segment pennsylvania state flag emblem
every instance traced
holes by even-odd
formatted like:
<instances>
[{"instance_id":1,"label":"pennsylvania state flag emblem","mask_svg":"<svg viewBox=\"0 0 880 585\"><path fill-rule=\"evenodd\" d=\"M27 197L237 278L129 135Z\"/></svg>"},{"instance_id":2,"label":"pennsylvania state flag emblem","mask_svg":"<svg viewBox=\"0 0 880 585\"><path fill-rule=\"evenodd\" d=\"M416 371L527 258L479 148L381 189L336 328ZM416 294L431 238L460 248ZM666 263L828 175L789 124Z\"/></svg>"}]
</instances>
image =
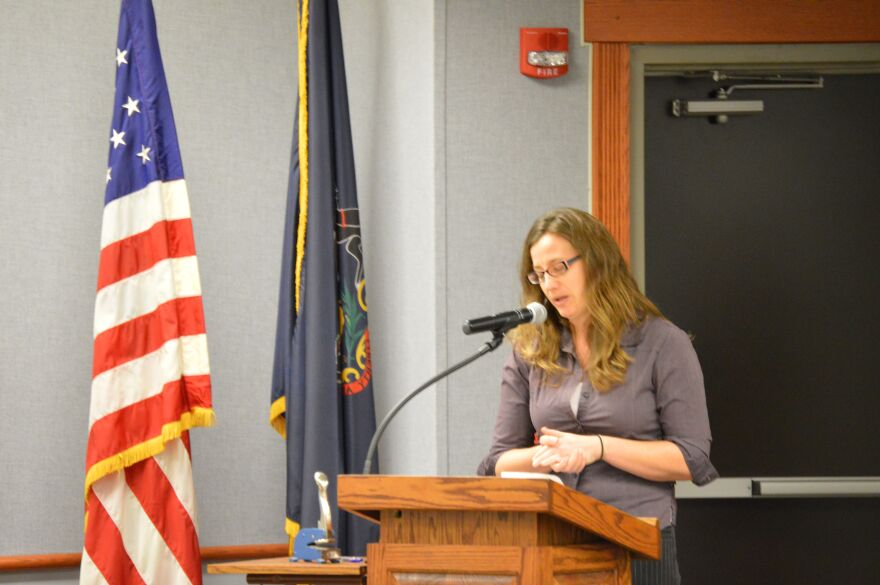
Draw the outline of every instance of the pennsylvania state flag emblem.
<instances>
[{"instance_id":1,"label":"pennsylvania state flag emblem","mask_svg":"<svg viewBox=\"0 0 880 585\"><path fill-rule=\"evenodd\" d=\"M369 385L371 377L371 368L369 334L367 326L367 306L365 296L365 281L363 267L363 256L360 232L359 212L357 208L337 209L336 239L338 250L340 281L339 309L340 331L339 339L340 345L340 380L345 395L357 394L362 391Z\"/></svg>"}]
</instances>

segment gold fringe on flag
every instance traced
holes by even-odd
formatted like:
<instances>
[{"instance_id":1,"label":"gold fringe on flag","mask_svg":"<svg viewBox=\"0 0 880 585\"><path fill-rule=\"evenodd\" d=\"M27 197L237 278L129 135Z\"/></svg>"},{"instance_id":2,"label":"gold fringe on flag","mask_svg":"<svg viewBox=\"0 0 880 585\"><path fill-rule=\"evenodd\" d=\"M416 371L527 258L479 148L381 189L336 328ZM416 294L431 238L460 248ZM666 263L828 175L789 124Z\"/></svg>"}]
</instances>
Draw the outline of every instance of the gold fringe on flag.
<instances>
[{"instance_id":1,"label":"gold fringe on flag","mask_svg":"<svg viewBox=\"0 0 880 585\"><path fill-rule=\"evenodd\" d=\"M215 424L215 414L212 408L196 407L190 411L183 413L178 421L174 421L164 424L160 435L126 449L94 464L87 470L85 482L84 497L87 500L91 486L100 479L110 474L121 470L161 453L165 448L165 444L179 438L186 431L196 427L209 427ZM87 515L84 523L87 524Z\"/></svg>"},{"instance_id":2,"label":"gold fringe on flag","mask_svg":"<svg viewBox=\"0 0 880 585\"><path fill-rule=\"evenodd\" d=\"M167 423L163 425L161 434L102 460L92 465L87 471L85 485L85 496L87 496L91 485L103 477L161 453L164 449L165 444L179 438L183 432L195 427L208 427L213 426L215 419L215 414L212 408L195 407L191 411L183 413L180 420Z\"/></svg>"},{"instance_id":3,"label":"gold fringe on flag","mask_svg":"<svg viewBox=\"0 0 880 585\"><path fill-rule=\"evenodd\" d=\"M286 438L286 420L284 416L286 409L286 396L281 396L271 404L269 416L270 423L274 430L284 438Z\"/></svg>"},{"instance_id":4,"label":"gold fringe on flag","mask_svg":"<svg viewBox=\"0 0 880 585\"><path fill-rule=\"evenodd\" d=\"M309 5L308 0L302 0L302 13L297 15L298 23L298 81L299 105L298 118L299 122L298 143L298 152L300 172L299 191L299 218L297 232L295 278L294 286L295 306L296 314L300 312L301 298L301 279L302 265L305 254L305 245L309 203L308 192L309 163L308 148L308 77L307 64Z\"/></svg>"},{"instance_id":5,"label":"gold fringe on flag","mask_svg":"<svg viewBox=\"0 0 880 585\"><path fill-rule=\"evenodd\" d=\"M302 266L305 255L306 231L308 222L309 186L308 181L309 171L308 134L308 76L307 63L309 8L309 0L302 0L302 12L297 8L298 38L298 92L299 98L298 123L298 154L300 175L299 180L299 201L298 208L299 214L297 230L294 288L294 308L297 316L300 312L301 298ZM283 396L273 403L270 408L270 423L277 432L286 438L286 402ZM293 556L294 539L300 528L300 524L286 517L285 531L289 536L289 555Z\"/></svg>"},{"instance_id":6,"label":"gold fringe on flag","mask_svg":"<svg viewBox=\"0 0 880 585\"><path fill-rule=\"evenodd\" d=\"M298 206L299 211L295 257L295 264L293 288L295 314L299 314L301 303L302 266L305 254L306 232L308 220L308 89L307 61L309 6L308 0L302 0L302 14L297 2L296 15L298 34L298 90L299 98L298 121L298 155L300 168ZM270 407L269 420L270 424L277 433L286 439L286 402L283 396L273 402Z\"/></svg>"}]
</instances>

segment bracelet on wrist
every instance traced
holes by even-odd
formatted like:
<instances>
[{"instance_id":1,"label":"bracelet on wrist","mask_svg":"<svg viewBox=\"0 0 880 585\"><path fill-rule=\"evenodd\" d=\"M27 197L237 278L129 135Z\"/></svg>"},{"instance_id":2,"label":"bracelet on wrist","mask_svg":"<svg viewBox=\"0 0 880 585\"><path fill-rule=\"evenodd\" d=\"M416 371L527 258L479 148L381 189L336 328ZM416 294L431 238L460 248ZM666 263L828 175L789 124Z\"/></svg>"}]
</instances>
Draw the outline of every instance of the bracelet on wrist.
<instances>
[{"instance_id":1,"label":"bracelet on wrist","mask_svg":"<svg viewBox=\"0 0 880 585\"><path fill-rule=\"evenodd\" d=\"M603 461L604 459L604 442L601 435L597 434L596 435L597 439L598 438L600 445L600 454L598 460L599 461Z\"/></svg>"}]
</instances>

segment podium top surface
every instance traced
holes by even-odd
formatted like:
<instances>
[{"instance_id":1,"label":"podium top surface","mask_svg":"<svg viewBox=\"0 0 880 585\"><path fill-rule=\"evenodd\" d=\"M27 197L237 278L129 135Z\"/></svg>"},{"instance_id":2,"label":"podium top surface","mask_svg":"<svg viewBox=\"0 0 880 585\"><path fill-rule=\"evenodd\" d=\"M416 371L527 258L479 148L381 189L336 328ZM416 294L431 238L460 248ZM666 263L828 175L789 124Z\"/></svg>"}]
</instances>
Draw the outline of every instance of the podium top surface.
<instances>
[{"instance_id":1,"label":"podium top surface","mask_svg":"<svg viewBox=\"0 0 880 585\"><path fill-rule=\"evenodd\" d=\"M378 522L382 510L412 510L496 512L530 512L552 516L643 556L658 559L660 555L660 535L658 526L635 517L600 501L547 479L521 479L490 477L450 477L363 475L341 475L338 484L338 503L340 508Z\"/></svg>"}]
</instances>

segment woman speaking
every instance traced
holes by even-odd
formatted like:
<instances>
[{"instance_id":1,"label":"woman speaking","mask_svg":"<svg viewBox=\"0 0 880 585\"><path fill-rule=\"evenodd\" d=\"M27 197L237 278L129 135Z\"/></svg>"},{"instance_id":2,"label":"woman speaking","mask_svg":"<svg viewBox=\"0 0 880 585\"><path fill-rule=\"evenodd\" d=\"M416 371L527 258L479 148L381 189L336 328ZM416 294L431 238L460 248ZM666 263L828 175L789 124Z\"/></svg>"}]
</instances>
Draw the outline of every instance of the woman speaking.
<instances>
[{"instance_id":1,"label":"woman speaking","mask_svg":"<svg viewBox=\"0 0 880 585\"><path fill-rule=\"evenodd\" d=\"M502 371L501 400L490 452L478 467L481 475L499 475L505 471L557 473L566 485L635 516L659 518L662 538L661 561L633 561L633 584L667 585L680 583L675 544L676 506L673 481L690 480L701 486L718 477L709 457L711 438L701 369L688 335L664 318L656 306L640 292L611 234L591 214L566 207L546 213L533 224L524 243L520 269L523 304L538 301L548 306L549 318L541 325L523 325L508 334L514 348Z\"/></svg>"}]
</instances>

